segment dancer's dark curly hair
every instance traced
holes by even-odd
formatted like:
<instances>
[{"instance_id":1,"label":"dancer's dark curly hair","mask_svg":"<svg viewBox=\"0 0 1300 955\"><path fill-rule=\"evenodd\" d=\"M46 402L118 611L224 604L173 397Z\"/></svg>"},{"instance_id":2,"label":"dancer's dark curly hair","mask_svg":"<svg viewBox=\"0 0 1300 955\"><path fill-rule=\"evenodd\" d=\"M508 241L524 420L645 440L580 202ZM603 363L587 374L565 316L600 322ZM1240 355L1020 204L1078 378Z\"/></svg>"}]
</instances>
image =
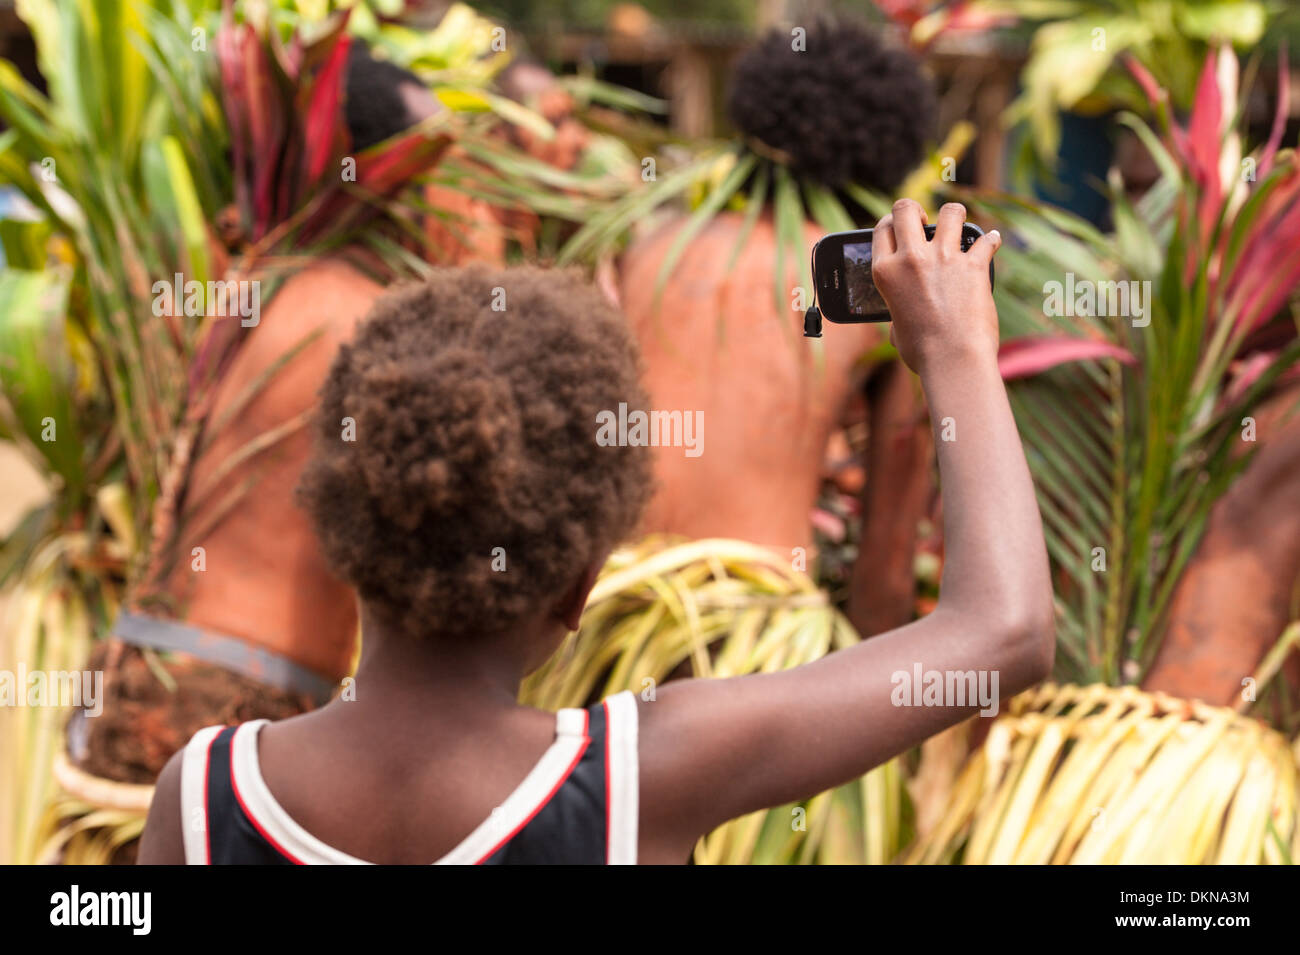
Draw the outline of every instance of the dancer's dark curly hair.
<instances>
[{"instance_id":1,"label":"dancer's dark curly hair","mask_svg":"<svg viewBox=\"0 0 1300 955\"><path fill-rule=\"evenodd\" d=\"M728 107L731 120L742 133L785 155L792 170L833 189L851 183L892 192L921 159L926 144L936 136L936 93L916 57L908 51L886 45L877 34L853 22L818 21L807 28L804 51L795 50L792 31L774 29L738 59L733 71Z\"/></svg>"},{"instance_id":2,"label":"dancer's dark curly hair","mask_svg":"<svg viewBox=\"0 0 1300 955\"><path fill-rule=\"evenodd\" d=\"M378 301L351 343L340 348L322 392L315 451L298 492L312 517L326 557L342 578L356 587L387 626L408 632L457 637L504 631L563 595L585 569L634 529L651 487L648 448L599 445L597 415L626 402L631 409L648 407L639 380L639 354L623 319L590 284L574 273L529 267L501 268L438 269L428 281L389 293Z\"/></svg>"},{"instance_id":3,"label":"dancer's dark curly hair","mask_svg":"<svg viewBox=\"0 0 1300 955\"><path fill-rule=\"evenodd\" d=\"M353 151L360 152L409 128L417 122L402 95L402 88L408 85L417 89L426 88L417 75L385 60L376 59L363 42L353 37L350 43L345 85L344 118L350 137Z\"/></svg>"}]
</instances>

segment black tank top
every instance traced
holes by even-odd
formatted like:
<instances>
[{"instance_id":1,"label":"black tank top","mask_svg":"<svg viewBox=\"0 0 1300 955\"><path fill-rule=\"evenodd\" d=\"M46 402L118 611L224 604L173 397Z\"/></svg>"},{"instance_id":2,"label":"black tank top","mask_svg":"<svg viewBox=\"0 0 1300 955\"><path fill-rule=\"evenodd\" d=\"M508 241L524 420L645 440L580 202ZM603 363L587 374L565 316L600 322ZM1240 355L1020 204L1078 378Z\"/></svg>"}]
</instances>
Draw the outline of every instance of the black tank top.
<instances>
[{"instance_id":1,"label":"black tank top","mask_svg":"<svg viewBox=\"0 0 1300 955\"><path fill-rule=\"evenodd\" d=\"M587 709L559 710L555 740L523 781L482 824L440 860L437 864L632 864L636 863L638 802L637 704L632 692L623 692ZM257 736L266 719L230 727L214 726L198 731L186 747L182 767L182 819L186 864L366 864L360 860L324 843L297 824L272 796L262 776L258 760Z\"/></svg>"}]
</instances>

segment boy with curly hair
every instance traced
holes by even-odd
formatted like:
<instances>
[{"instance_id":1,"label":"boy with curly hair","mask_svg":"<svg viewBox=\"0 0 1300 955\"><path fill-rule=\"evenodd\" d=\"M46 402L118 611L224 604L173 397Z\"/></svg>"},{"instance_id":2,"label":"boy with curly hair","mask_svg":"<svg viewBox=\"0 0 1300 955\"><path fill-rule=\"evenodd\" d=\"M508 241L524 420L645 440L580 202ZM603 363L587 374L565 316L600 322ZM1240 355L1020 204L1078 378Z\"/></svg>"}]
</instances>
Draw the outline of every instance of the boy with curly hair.
<instances>
[{"instance_id":1,"label":"boy with curly hair","mask_svg":"<svg viewBox=\"0 0 1300 955\"><path fill-rule=\"evenodd\" d=\"M957 416L962 440L941 443L949 551L943 600L928 618L781 674L670 682L651 703L624 691L588 708L547 713L517 703L521 681L574 629L608 551L635 528L650 488L647 448L597 441L597 421L610 408L644 408L636 348L619 315L586 283L572 274L531 268L439 270L429 282L386 295L335 361L322 395L315 454L300 489L329 561L360 593L364 640L354 691L302 717L201 730L162 772L139 855L146 863L615 863L684 861L699 836L728 819L838 785L973 712L978 702L920 707L895 706L890 676L919 664L930 670L992 669L1010 694L1046 675L1053 649L1051 594L1041 530L1029 476L996 364L997 322L987 278L996 232L962 255L958 245L965 210L944 206L933 243L925 241L921 207L904 201L878 227L874 272L893 313L899 353L920 375L938 419Z\"/></svg>"}]
</instances>

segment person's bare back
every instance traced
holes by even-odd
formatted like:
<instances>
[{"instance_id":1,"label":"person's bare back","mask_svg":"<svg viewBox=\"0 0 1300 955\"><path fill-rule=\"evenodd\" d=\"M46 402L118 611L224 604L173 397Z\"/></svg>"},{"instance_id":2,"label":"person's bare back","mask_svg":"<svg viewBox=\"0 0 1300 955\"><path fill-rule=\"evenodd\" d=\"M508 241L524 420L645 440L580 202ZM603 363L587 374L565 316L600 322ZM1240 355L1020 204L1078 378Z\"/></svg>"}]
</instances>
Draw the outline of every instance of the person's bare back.
<instances>
[{"instance_id":1,"label":"person's bare back","mask_svg":"<svg viewBox=\"0 0 1300 955\"><path fill-rule=\"evenodd\" d=\"M703 425L699 456L688 456L683 447L658 447L654 453L658 488L644 520L645 530L696 537L732 537L783 550L810 545L809 515L818 495L827 440L865 374L860 358L885 339L884 325L838 327L836 347L816 350L802 336L803 313L793 307L799 262L788 261L783 307L778 311L774 290L775 232L770 216L760 219L746 238L741 215L726 213L717 216L689 245L655 305L655 284L662 263L682 223L661 228L635 242L624 256L620 278L622 307L642 350L646 368L644 380L655 411L701 412ZM808 247L823 233L810 224L804 229ZM745 242L732 268L727 267L737 241Z\"/></svg>"},{"instance_id":2,"label":"person's bare back","mask_svg":"<svg viewBox=\"0 0 1300 955\"><path fill-rule=\"evenodd\" d=\"M295 504L294 493L312 442L307 427L301 426L223 477L223 462L258 437L307 420L334 356L384 288L342 261L327 259L310 263L284 282L222 379L208 423L216 422L274 365L312 333L317 336L271 375L260 391L209 439L187 479L190 495L220 483L194 521L199 526L243 480L257 478L229 513L201 538L182 538L178 561L167 582L167 592L178 601L184 621L201 628L247 640L287 656L308 669L332 679L345 674L354 650L357 621L354 592L329 572L307 518ZM195 571L190 557L193 547L203 547L203 571Z\"/></svg>"}]
</instances>

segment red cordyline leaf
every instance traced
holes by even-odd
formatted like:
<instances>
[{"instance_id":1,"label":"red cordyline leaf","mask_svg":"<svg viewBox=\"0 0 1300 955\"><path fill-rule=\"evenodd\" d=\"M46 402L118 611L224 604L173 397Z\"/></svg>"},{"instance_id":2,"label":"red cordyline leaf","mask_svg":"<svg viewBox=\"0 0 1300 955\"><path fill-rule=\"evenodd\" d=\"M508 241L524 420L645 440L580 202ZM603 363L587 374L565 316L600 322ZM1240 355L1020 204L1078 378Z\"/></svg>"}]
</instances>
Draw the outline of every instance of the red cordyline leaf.
<instances>
[{"instance_id":1,"label":"red cordyline leaf","mask_svg":"<svg viewBox=\"0 0 1300 955\"><path fill-rule=\"evenodd\" d=\"M1263 280L1261 284L1249 292L1235 323L1252 330L1259 327L1275 314L1289 298L1291 293L1300 281L1300 246L1293 246L1270 261L1268 270L1261 269Z\"/></svg>"},{"instance_id":2,"label":"red cordyline leaf","mask_svg":"<svg viewBox=\"0 0 1300 955\"><path fill-rule=\"evenodd\" d=\"M1280 353L1276 350L1254 353L1244 360L1234 363L1231 372L1231 378L1220 401L1221 406L1230 405L1243 396L1246 392L1270 366Z\"/></svg>"},{"instance_id":3,"label":"red cordyline leaf","mask_svg":"<svg viewBox=\"0 0 1300 955\"><path fill-rule=\"evenodd\" d=\"M1187 163L1194 180L1200 188L1196 216L1198 242L1188 243L1188 257L1184 278L1190 285L1198 271L1211 255L1209 245L1215 225L1222 211L1224 196L1220 167L1223 132L1223 105L1217 77L1220 52L1212 48L1208 54L1199 79L1185 143Z\"/></svg>"},{"instance_id":4,"label":"red cordyline leaf","mask_svg":"<svg viewBox=\"0 0 1300 955\"><path fill-rule=\"evenodd\" d=\"M380 198L390 196L436 165L452 141L451 133L431 133L417 129L372 147L357 157L356 188L365 194ZM325 228L337 229L344 224L353 227L378 213L379 209L373 203L361 201L340 185L331 187L304 224L299 239L304 242L312 241Z\"/></svg>"},{"instance_id":5,"label":"red cordyline leaf","mask_svg":"<svg viewBox=\"0 0 1300 955\"><path fill-rule=\"evenodd\" d=\"M273 225L275 188L281 158L279 152L288 123L283 102L271 71L271 64L266 49L251 25L245 25L247 36L244 63L249 120L249 157L253 182L254 238L260 238Z\"/></svg>"},{"instance_id":6,"label":"red cordyline leaf","mask_svg":"<svg viewBox=\"0 0 1300 955\"><path fill-rule=\"evenodd\" d=\"M198 346L190 363L187 378L189 399L186 409L186 420L200 422L210 409L210 400L215 399L215 392L210 389L211 383L219 379L233 359L238 345L245 339L247 330L242 327L239 317L224 317L214 321Z\"/></svg>"},{"instance_id":7,"label":"red cordyline leaf","mask_svg":"<svg viewBox=\"0 0 1300 955\"><path fill-rule=\"evenodd\" d=\"M1199 203L1195 212L1196 231L1187 245L1187 257L1184 269L1184 281L1191 285L1202 261L1209 253L1206 245L1222 205L1222 187L1219 174L1222 112L1221 97L1217 82L1218 52L1211 48L1201 72L1189 127L1186 131L1170 119L1167 112L1168 94L1149 71L1132 55L1125 57L1126 66L1165 125L1166 141L1172 155L1181 161L1188 175L1198 188ZM1178 228L1185 233L1191 225L1189 210L1181 203L1178 212Z\"/></svg>"},{"instance_id":8,"label":"red cordyline leaf","mask_svg":"<svg viewBox=\"0 0 1300 955\"><path fill-rule=\"evenodd\" d=\"M1208 54L1199 79L1188 128L1188 159L1193 173L1198 183L1205 187L1220 188L1219 166L1221 155L1223 112L1223 102L1217 80L1219 50L1212 48Z\"/></svg>"},{"instance_id":9,"label":"red cordyline leaf","mask_svg":"<svg viewBox=\"0 0 1300 955\"><path fill-rule=\"evenodd\" d=\"M301 33L294 32L286 48L274 30L270 35L277 62L287 82L284 93L285 103L292 102L289 112L291 118L279 167L279 187L275 218L276 223L287 221L311 194L332 157L341 157L349 151L350 145L340 106L344 94L347 58L350 48L340 51L337 46L349 43L345 33L351 10L346 10L331 21L325 32L306 46ZM308 167L319 164L320 170L312 175Z\"/></svg>"},{"instance_id":10,"label":"red cordyline leaf","mask_svg":"<svg viewBox=\"0 0 1300 955\"><path fill-rule=\"evenodd\" d=\"M1271 190L1269 196L1255 215L1230 276L1223 277L1226 282L1226 315L1231 316L1236 326L1256 327L1267 320L1286 301L1295 281L1289 265L1288 252L1300 243L1300 223L1294 211L1300 200L1300 169L1291 161L1289 174ZM1262 149L1256 171L1256 180L1263 182L1274 169L1289 110L1289 73L1284 46L1279 52L1278 101L1269 140ZM1230 230L1226 228L1221 236L1220 251L1225 251Z\"/></svg>"},{"instance_id":11,"label":"red cordyline leaf","mask_svg":"<svg viewBox=\"0 0 1300 955\"><path fill-rule=\"evenodd\" d=\"M234 184L239 208L254 237L260 237L268 228L272 215L272 203L277 155L284 124L265 50L253 26L234 22L231 2L223 6L222 25L216 41L222 78L223 102L231 135Z\"/></svg>"},{"instance_id":12,"label":"red cordyline leaf","mask_svg":"<svg viewBox=\"0 0 1300 955\"><path fill-rule=\"evenodd\" d=\"M1291 175L1276 186L1251 228L1249 237L1235 265L1228 287L1226 314L1233 317L1236 327L1255 328L1269 319L1286 300L1300 278L1296 271L1300 256L1300 170L1293 166Z\"/></svg>"},{"instance_id":13,"label":"red cordyline leaf","mask_svg":"<svg viewBox=\"0 0 1300 955\"><path fill-rule=\"evenodd\" d=\"M321 176L332 158L339 152L347 149L347 145L340 142L340 134L344 127L340 120L340 109L343 99L346 67L350 46L350 36L341 33L327 61L315 80L305 122L305 156L307 185L314 184Z\"/></svg>"},{"instance_id":14,"label":"red cordyline leaf","mask_svg":"<svg viewBox=\"0 0 1300 955\"><path fill-rule=\"evenodd\" d=\"M278 30L271 28L267 33L271 53L280 72L292 81L298 81L303 60L303 53L304 47L301 33L296 30L290 39L290 44L287 48L282 41Z\"/></svg>"},{"instance_id":15,"label":"red cordyline leaf","mask_svg":"<svg viewBox=\"0 0 1300 955\"><path fill-rule=\"evenodd\" d=\"M441 155L451 141L450 133L433 134L417 128L366 151L357 157L357 184L368 191L380 194L385 194L428 169Z\"/></svg>"},{"instance_id":16,"label":"red cordyline leaf","mask_svg":"<svg viewBox=\"0 0 1300 955\"><path fill-rule=\"evenodd\" d=\"M235 29L231 4L227 3L223 6L221 24L215 43L221 80L222 100L231 139L233 179L236 205L248 226L247 216L250 206L248 183L244 175L246 156L247 118L243 105L247 97L243 87L243 75L240 65L242 34Z\"/></svg>"},{"instance_id":17,"label":"red cordyline leaf","mask_svg":"<svg viewBox=\"0 0 1300 955\"><path fill-rule=\"evenodd\" d=\"M898 24L909 28L924 17L929 11L931 4L928 0L875 0L876 6L890 19Z\"/></svg>"},{"instance_id":18,"label":"red cordyline leaf","mask_svg":"<svg viewBox=\"0 0 1300 955\"><path fill-rule=\"evenodd\" d=\"M287 75L295 76L299 75L304 56L304 42L301 34L295 32L287 49L283 51L283 59Z\"/></svg>"},{"instance_id":19,"label":"red cordyline leaf","mask_svg":"<svg viewBox=\"0 0 1300 955\"><path fill-rule=\"evenodd\" d=\"M1285 40L1279 48L1278 83L1278 101L1270 137L1262 152L1257 171L1258 178L1263 179L1272 168L1274 158L1280 146L1289 113L1289 93L1290 85Z\"/></svg>"},{"instance_id":20,"label":"red cordyline leaf","mask_svg":"<svg viewBox=\"0 0 1300 955\"><path fill-rule=\"evenodd\" d=\"M1184 276L1189 285L1203 266L1210 281L1209 300L1216 303L1222 287L1224 308L1218 319L1230 319L1238 329L1256 329L1281 309L1300 282L1300 167L1293 164L1290 178L1278 184L1255 215L1229 276L1215 273L1229 242L1233 222L1225 222L1218 237L1218 248L1210 249L1210 242L1231 191L1223 181L1220 167L1224 130L1225 108L1217 79L1219 56L1233 56L1230 47L1210 51L1201 73L1188 129L1169 122L1167 132L1172 153L1181 160L1196 188L1196 208L1180 203L1177 218L1179 230L1191 236ZM1289 75L1284 48L1279 51L1278 105L1269 139L1260 153L1256 179L1263 180L1273 169L1284 132L1289 105ZM1160 106L1168 97L1145 68L1131 57L1126 64L1154 106Z\"/></svg>"},{"instance_id":21,"label":"red cordyline leaf","mask_svg":"<svg viewBox=\"0 0 1300 955\"><path fill-rule=\"evenodd\" d=\"M1150 72L1132 55L1126 55L1125 64L1147 97L1153 108L1157 107L1160 102L1167 98L1167 93L1158 83Z\"/></svg>"},{"instance_id":22,"label":"red cordyline leaf","mask_svg":"<svg viewBox=\"0 0 1300 955\"><path fill-rule=\"evenodd\" d=\"M217 39L223 85L223 100L231 132L236 199L251 239L257 243L293 216L307 198L334 157L343 155L349 146L341 115L348 49L345 27L348 15L336 17L328 32L307 48L298 33L284 46L273 28L264 35L250 22L235 24L231 0L223 4L222 27Z\"/></svg>"},{"instance_id":23,"label":"red cordyline leaf","mask_svg":"<svg viewBox=\"0 0 1300 955\"><path fill-rule=\"evenodd\" d=\"M1116 359L1125 364L1136 364L1137 358L1126 349L1108 342L1065 336L1026 336L1003 343L999 349L998 366L1002 377L1006 380L1032 376L1065 363L1109 358Z\"/></svg>"}]
</instances>

